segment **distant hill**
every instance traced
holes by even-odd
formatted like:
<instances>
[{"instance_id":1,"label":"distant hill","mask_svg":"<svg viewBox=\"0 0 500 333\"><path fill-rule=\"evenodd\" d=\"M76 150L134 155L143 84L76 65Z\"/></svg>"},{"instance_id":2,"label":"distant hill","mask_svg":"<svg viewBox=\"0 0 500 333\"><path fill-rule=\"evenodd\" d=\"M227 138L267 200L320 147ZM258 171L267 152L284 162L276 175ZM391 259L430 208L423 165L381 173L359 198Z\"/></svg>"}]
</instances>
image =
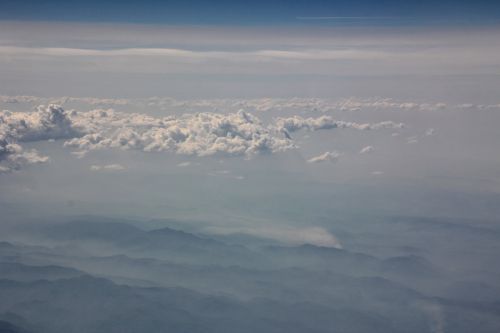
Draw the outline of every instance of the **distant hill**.
<instances>
[{"instance_id":1,"label":"distant hill","mask_svg":"<svg viewBox=\"0 0 500 333\"><path fill-rule=\"evenodd\" d=\"M0 320L0 333L29 333L29 332L13 324L3 320Z\"/></svg>"},{"instance_id":2,"label":"distant hill","mask_svg":"<svg viewBox=\"0 0 500 333\"><path fill-rule=\"evenodd\" d=\"M35 266L31 266L20 263L10 262L0 262L0 279L9 279L19 281L53 280L65 278L70 278L83 275L86 273L70 268L53 265Z\"/></svg>"}]
</instances>

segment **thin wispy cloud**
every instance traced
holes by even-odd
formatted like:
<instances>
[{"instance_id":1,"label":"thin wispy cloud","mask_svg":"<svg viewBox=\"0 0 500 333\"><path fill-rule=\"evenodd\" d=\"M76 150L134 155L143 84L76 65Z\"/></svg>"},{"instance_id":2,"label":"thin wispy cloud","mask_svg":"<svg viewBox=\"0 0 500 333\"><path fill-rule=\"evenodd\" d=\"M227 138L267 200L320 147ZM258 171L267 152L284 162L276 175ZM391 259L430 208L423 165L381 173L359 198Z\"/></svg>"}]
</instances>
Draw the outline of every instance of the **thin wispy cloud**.
<instances>
[{"instance_id":1,"label":"thin wispy cloud","mask_svg":"<svg viewBox=\"0 0 500 333\"><path fill-rule=\"evenodd\" d=\"M290 59L293 60L324 60L347 59L372 59L377 58L382 59L391 55L385 52L365 50L347 49L306 49L295 51L283 49L264 49L249 51L204 51L183 49L165 48L135 48L99 49L35 47L0 46L0 53L6 56L36 56L59 57L164 57L175 58L183 60L191 59L204 60L251 61Z\"/></svg>"},{"instance_id":2,"label":"thin wispy cloud","mask_svg":"<svg viewBox=\"0 0 500 333\"><path fill-rule=\"evenodd\" d=\"M387 20L402 19L398 17L386 16L297 16L299 17L295 17L299 20Z\"/></svg>"}]
</instances>

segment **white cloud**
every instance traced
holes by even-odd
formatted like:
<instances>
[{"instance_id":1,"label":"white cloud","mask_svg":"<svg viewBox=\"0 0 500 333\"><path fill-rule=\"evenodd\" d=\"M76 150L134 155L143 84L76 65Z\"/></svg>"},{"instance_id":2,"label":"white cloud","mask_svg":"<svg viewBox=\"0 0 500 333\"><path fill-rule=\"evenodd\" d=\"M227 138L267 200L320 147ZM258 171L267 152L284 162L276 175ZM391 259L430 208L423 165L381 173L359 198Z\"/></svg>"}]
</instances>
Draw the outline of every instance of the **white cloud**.
<instances>
[{"instance_id":1,"label":"white cloud","mask_svg":"<svg viewBox=\"0 0 500 333\"><path fill-rule=\"evenodd\" d=\"M129 114L108 110L95 110L90 112L78 113L71 119L83 128L88 134L66 141L65 146L78 149L83 152L99 149L112 148L141 150L147 152L171 152L184 155L205 156L217 155L240 156L250 156L255 154L279 152L294 148L292 141L281 137L271 129L264 126L258 118L243 111L228 114L208 113L185 114L178 117L155 118L144 114Z\"/></svg>"},{"instance_id":2,"label":"white cloud","mask_svg":"<svg viewBox=\"0 0 500 333\"><path fill-rule=\"evenodd\" d=\"M269 239L273 239L284 243L297 245L304 244L310 244L320 246L338 248L342 248L342 246L335 236L332 233L325 229L320 227L314 227L300 228L285 226L253 226L249 227L209 227L204 230L210 233L227 235L230 234L240 233Z\"/></svg>"},{"instance_id":3,"label":"white cloud","mask_svg":"<svg viewBox=\"0 0 500 333\"><path fill-rule=\"evenodd\" d=\"M335 151L331 152L326 152L318 156L312 157L306 162L311 163L332 162L337 162L341 154Z\"/></svg>"},{"instance_id":4,"label":"white cloud","mask_svg":"<svg viewBox=\"0 0 500 333\"><path fill-rule=\"evenodd\" d=\"M436 132L434 128L431 128L427 129L424 135L427 136L431 136L435 135Z\"/></svg>"},{"instance_id":5,"label":"white cloud","mask_svg":"<svg viewBox=\"0 0 500 333\"><path fill-rule=\"evenodd\" d=\"M66 96L62 97L11 96L0 95L0 102L7 105L12 104L46 105L53 104L64 106L78 104L84 104L93 108L98 107L119 107L149 108L155 110L162 110L181 109L185 111L198 111L217 110L222 113L236 112L241 109L249 111L270 112L288 111L293 112L320 112L325 113L337 111L343 111L350 112L366 110L411 111L439 111L446 110L450 111L459 110L500 110L500 104L475 104L471 103L454 105L440 102L427 102L407 100L397 100L390 98L375 97L369 98L358 98L354 97L339 99L313 98L294 97L290 98L272 98L238 99L232 98L179 100L169 97L156 97L129 99L120 98L70 97Z\"/></svg>"},{"instance_id":6,"label":"white cloud","mask_svg":"<svg viewBox=\"0 0 500 333\"><path fill-rule=\"evenodd\" d=\"M111 109L96 109L89 111L66 111L61 106L50 104L46 107L42 105L32 112L16 112L4 111L0 112L0 137L5 140L1 160L5 161L3 169L9 161L10 168L19 168L25 164L39 163L49 160L34 151L23 151L20 145L24 142L65 140L64 146L75 150L71 153L80 158L92 151L108 149L135 150L146 152L161 152L197 156L240 156L249 157L259 154L283 152L297 147L289 133L303 129L311 131L343 128L359 130L398 129L405 127L402 123L387 121L372 123L361 123L337 120L325 115L316 118L295 116L275 119L269 123L264 123L254 114L242 110L227 113L211 112L188 113L159 117L141 113L122 112ZM315 100L283 99L262 99L247 102L257 108L261 105L279 105L283 107L313 103ZM319 156L311 158L310 163L329 161L335 162L341 154L334 152L327 152ZM39 99L28 96L18 96L4 101L24 101L35 102ZM156 103L160 101L172 104L179 103L171 99L152 98L147 100ZM200 101L193 104L205 108L214 101ZM103 100L107 102L125 105L127 100ZM89 103L98 103L102 101L89 98L84 100ZM226 100L215 100L214 104L221 103L230 103ZM243 102L233 102L232 107L241 106ZM63 102L72 99L64 96Z\"/></svg>"},{"instance_id":7,"label":"white cloud","mask_svg":"<svg viewBox=\"0 0 500 333\"><path fill-rule=\"evenodd\" d=\"M90 168L91 171L119 171L127 169L123 166L119 164L109 164L107 165L92 165Z\"/></svg>"},{"instance_id":8,"label":"white cloud","mask_svg":"<svg viewBox=\"0 0 500 333\"><path fill-rule=\"evenodd\" d=\"M0 116L0 134L5 142L2 146L2 160L10 160L9 165L13 165L12 159L20 160L21 156L25 156L24 160L28 160L28 152L21 153L22 149L17 142L25 142L66 138L65 146L78 149L74 152L79 158L93 150L114 148L136 150L148 152L169 152L178 154L200 156L222 155L229 156L251 156L257 154L279 152L294 148L293 142L275 130L261 123L260 119L244 111L226 114L203 112L205 113L187 114L176 117L172 116L159 118L139 113L127 113L100 109L87 112L66 111L56 104L47 107L41 106L34 112L17 112L1 111ZM41 157L35 159L34 153L30 152L30 160L41 162L45 159ZM16 163L17 167L23 163Z\"/></svg>"},{"instance_id":9,"label":"white cloud","mask_svg":"<svg viewBox=\"0 0 500 333\"><path fill-rule=\"evenodd\" d=\"M50 105L47 107L43 106L39 106L35 112L18 112L0 111L0 133L10 138L24 142L46 140L52 139L71 138L82 134L81 129L72 122L68 113L59 106L55 105Z\"/></svg>"},{"instance_id":10,"label":"white cloud","mask_svg":"<svg viewBox=\"0 0 500 333\"><path fill-rule=\"evenodd\" d=\"M416 136L412 136L407 138L407 143L410 144L414 144L418 143L418 138Z\"/></svg>"},{"instance_id":11,"label":"white cloud","mask_svg":"<svg viewBox=\"0 0 500 333\"><path fill-rule=\"evenodd\" d=\"M370 153L374 151L374 147L372 146L367 146L363 148L362 148L359 153L362 154Z\"/></svg>"},{"instance_id":12,"label":"white cloud","mask_svg":"<svg viewBox=\"0 0 500 333\"><path fill-rule=\"evenodd\" d=\"M11 143L4 138L0 138L0 173L4 173L13 171L18 170L23 167L27 165L47 162L50 159L46 156L41 156L36 150L32 150L26 151L19 144Z\"/></svg>"},{"instance_id":13,"label":"white cloud","mask_svg":"<svg viewBox=\"0 0 500 333\"><path fill-rule=\"evenodd\" d=\"M19 169L26 165L47 162L49 158L41 155L35 150L26 151L18 142L25 142L56 139L73 137L80 134L79 130L73 125L66 112L60 107L53 105L47 107L41 106L34 112L18 112L0 111L0 171L5 172Z\"/></svg>"},{"instance_id":14,"label":"white cloud","mask_svg":"<svg viewBox=\"0 0 500 333\"><path fill-rule=\"evenodd\" d=\"M322 49L312 49L296 51L272 49L247 51L196 51L185 49L161 48L132 48L110 49L105 50L101 49L92 49L41 47L0 46L0 53L12 56L26 56L71 57L157 57L174 59L183 62L216 60L220 60L234 62L249 62L272 61L287 60L310 61L352 59L350 60L374 59L378 59L382 60L395 55L388 52L373 50L339 49L334 50Z\"/></svg>"},{"instance_id":15,"label":"white cloud","mask_svg":"<svg viewBox=\"0 0 500 333\"><path fill-rule=\"evenodd\" d=\"M297 116L286 118L278 118L276 121L277 127L281 130L285 130L289 132L294 132L302 129L306 129L311 131L331 129L342 128L349 128L359 130L398 129L405 127L403 123L398 123L391 121L386 121L375 123L361 123L342 121L336 120L329 116L323 116L316 118L305 118Z\"/></svg>"}]
</instances>

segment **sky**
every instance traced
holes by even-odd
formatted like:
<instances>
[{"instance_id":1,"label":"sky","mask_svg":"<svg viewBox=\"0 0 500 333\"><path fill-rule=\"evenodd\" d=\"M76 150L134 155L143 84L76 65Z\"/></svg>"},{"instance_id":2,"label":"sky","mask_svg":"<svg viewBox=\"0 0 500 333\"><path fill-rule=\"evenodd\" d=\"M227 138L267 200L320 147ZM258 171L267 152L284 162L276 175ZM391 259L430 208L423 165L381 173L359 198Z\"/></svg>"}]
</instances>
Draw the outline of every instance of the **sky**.
<instances>
[{"instance_id":1,"label":"sky","mask_svg":"<svg viewBox=\"0 0 500 333\"><path fill-rule=\"evenodd\" d=\"M428 0L418 1L377 1L367 0L345 1L250 1L169 1L149 0L140 2L132 1L14 1L4 0L2 4L2 11L0 18L10 20L31 20L46 21L50 20L92 22L121 22L196 25L202 24L219 25L303 25L305 21L316 20L315 24L371 24L393 25L422 24L454 25L461 24L490 24L498 21L498 12L499 6L497 2L485 0L473 1L466 0L454 1L449 0L443 1Z\"/></svg>"},{"instance_id":2,"label":"sky","mask_svg":"<svg viewBox=\"0 0 500 333\"><path fill-rule=\"evenodd\" d=\"M497 1L359 1L145 1L140 3L131 1L2 1L0 5L0 32L2 55L0 66L4 78L0 86L6 95L103 97L135 97L168 96L181 98L212 97L350 97L381 97L432 99L452 98L483 103L494 95L498 79L498 32L499 6Z\"/></svg>"},{"instance_id":3,"label":"sky","mask_svg":"<svg viewBox=\"0 0 500 333\"><path fill-rule=\"evenodd\" d=\"M313 199L326 202L330 195L339 195L339 206L346 214L353 211L350 202L360 200L367 211L376 210L380 213L494 217L498 213L493 203L500 192L497 127L500 105L497 92L500 79L498 3L491 1L275 1L271 2L133 1L1 1L0 6L0 100L1 112L0 201L11 204L58 205L74 212L117 213L113 205L140 207L135 214L161 216L182 214L187 210L213 214L246 215L245 204L225 205L227 198L238 198L243 202L264 190L276 198L298 192L308 198L325 186L328 196ZM220 198L193 195L214 187L221 188ZM387 199L374 200L367 188L380 190ZM287 207L269 211L272 216L286 214ZM471 196L470 207L459 204ZM313 210L316 204L311 198L307 210ZM425 200L435 196L436 203ZM184 177L190 181L177 184Z\"/></svg>"}]
</instances>

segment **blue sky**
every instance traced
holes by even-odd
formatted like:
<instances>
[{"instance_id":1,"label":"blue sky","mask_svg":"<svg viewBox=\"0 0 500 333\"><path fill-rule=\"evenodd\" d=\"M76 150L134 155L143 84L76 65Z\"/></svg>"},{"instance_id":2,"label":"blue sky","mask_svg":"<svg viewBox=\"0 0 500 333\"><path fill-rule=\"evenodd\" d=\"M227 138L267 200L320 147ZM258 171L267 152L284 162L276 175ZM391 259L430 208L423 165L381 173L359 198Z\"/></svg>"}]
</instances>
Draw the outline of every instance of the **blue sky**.
<instances>
[{"instance_id":1,"label":"blue sky","mask_svg":"<svg viewBox=\"0 0 500 333\"><path fill-rule=\"evenodd\" d=\"M474 1L462 0L454 1L448 0L398 1L394 0L374 1L370 0L340 1L307 1L303 0L289 1L179 1L161 1L157 0L137 1L101 1L91 0L87 1L57 0L44 1L28 0L21 1L13 0L1 0L0 5L0 19L5 20L70 21L154 23L171 24L259 25L302 25L306 24L323 25L419 25L427 24L446 25L496 24L500 16L500 3L496 1L478 0Z\"/></svg>"}]
</instances>

